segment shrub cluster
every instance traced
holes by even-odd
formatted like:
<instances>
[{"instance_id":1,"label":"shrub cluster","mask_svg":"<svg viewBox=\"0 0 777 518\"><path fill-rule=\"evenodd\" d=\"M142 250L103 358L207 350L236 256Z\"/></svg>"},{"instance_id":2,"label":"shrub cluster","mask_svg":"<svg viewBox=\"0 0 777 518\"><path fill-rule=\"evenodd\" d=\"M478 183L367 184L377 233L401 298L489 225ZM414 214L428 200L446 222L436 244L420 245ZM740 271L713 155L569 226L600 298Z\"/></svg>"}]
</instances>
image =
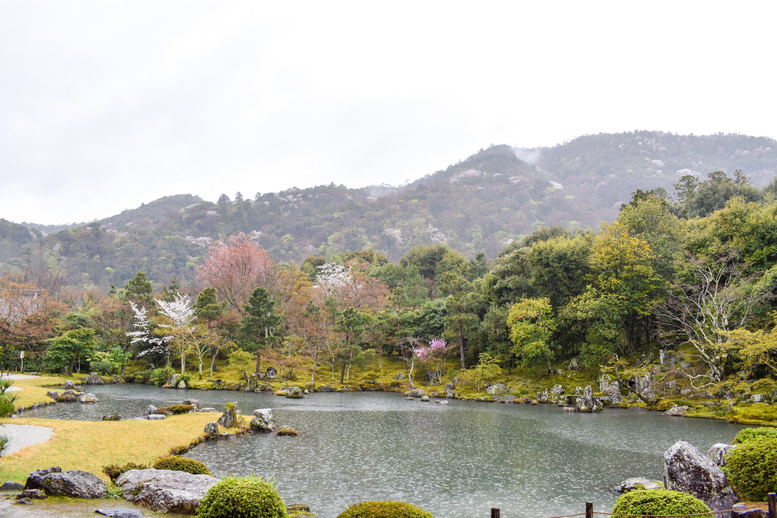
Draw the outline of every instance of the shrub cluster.
<instances>
[{"instance_id":1,"label":"shrub cluster","mask_svg":"<svg viewBox=\"0 0 777 518\"><path fill-rule=\"evenodd\" d=\"M211 473L205 464L196 460L180 456L167 456L161 458L154 463L152 467L156 469L178 471L186 472L192 474L201 474L212 475Z\"/></svg>"},{"instance_id":2,"label":"shrub cluster","mask_svg":"<svg viewBox=\"0 0 777 518\"><path fill-rule=\"evenodd\" d=\"M131 463L128 463L123 466L115 465L108 465L103 467L102 470L110 479L113 484L115 484L117 479L125 472L130 470L137 469L146 469L149 467L147 465Z\"/></svg>"},{"instance_id":3,"label":"shrub cluster","mask_svg":"<svg viewBox=\"0 0 777 518\"><path fill-rule=\"evenodd\" d=\"M755 434L742 436L746 439L726 454L726 465L722 468L726 474L729 482L740 498L747 501L764 501L767 497L768 493L777 491L777 441L777 437L767 433L753 433Z\"/></svg>"},{"instance_id":4,"label":"shrub cluster","mask_svg":"<svg viewBox=\"0 0 777 518\"><path fill-rule=\"evenodd\" d=\"M760 427L758 428L747 428L739 431L733 441L733 444L739 444L747 442L754 439L767 438L777 438L777 429L773 428Z\"/></svg>"},{"instance_id":5,"label":"shrub cluster","mask_svg":"<svg viewBox=\"0 0 777 518\"><path fill-rule=\"evenodd\" d=\"M625 493L619 497L612 511L613 516L617 515L618 518L625 518L629 516L652 515L673 515L686 514L709 513L698 518L715 518L708 506L696 497L682 492L660 489L651 490L636 490Z\"/></svg>"},{"instance_id":6,"label":"shrub cluster","mask_svg":"<svg viewBox=\"0 0 777 518\"><path fill-rule=\"evenodd\" d=\"M366 501L349 506L346 510L339 514L337 518L433 518L432 514L420 508L408 503L395 501Z\"/></svg>"},{"instance_id":7,"label":"shrub cluster","mask_svg":"<svg viewBox=\"0 0 777 518\"><path fill-rule=\"evenodd\" d=\"M197 518L287 518L286 506L271 481L262 480L261 477L243 477L227 476L209 489L208 493L201 501L197 511Z\"/></svg>"}]
</instances>

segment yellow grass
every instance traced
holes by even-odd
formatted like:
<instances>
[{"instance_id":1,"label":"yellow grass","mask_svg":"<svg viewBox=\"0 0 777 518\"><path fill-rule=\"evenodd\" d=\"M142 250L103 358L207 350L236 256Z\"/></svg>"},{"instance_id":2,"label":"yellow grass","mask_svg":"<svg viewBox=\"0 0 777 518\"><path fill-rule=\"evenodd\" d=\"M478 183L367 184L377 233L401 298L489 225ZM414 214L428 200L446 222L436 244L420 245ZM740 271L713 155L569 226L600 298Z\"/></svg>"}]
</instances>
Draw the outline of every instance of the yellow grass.
<instances>
[{"instance_id":1,"label":"yellow grass","mask_svg":"<svg viewBox=\"0 0 777 518\"><path fill-rule=\"evenodd\" d=\"M33 418L3 419L0 424L31 425L51 427L54 431L52 439L47 442L25 448L11 455L0 457L0 480L25 481L29 473L35 470L56 466L64 470L79 469L92 473L109 482L108 478L102 471L103 466L113 464L123 465L127 463L148 464L178 448L184 448L200 441L204 434L204 425L218 419L219 413L201 412L170 416L163 420L89 421L75 421Z\"/></svg>"},{"instance_id":2,"label":"yellow grass","mask_svg":"<svg viewBox=\"0 0 777 518\"><path fill-rule=\"evenodd\" d=\"M34 378L13 380L13 387L19 387L21 390L6 393L16 397L14 404L17 409L21 408L25 408L37 403L42 402L50 403L54 401L46 393L52 390L62 392L65 378L57 377L43 376Z\"/></svg>"}]
</instances>

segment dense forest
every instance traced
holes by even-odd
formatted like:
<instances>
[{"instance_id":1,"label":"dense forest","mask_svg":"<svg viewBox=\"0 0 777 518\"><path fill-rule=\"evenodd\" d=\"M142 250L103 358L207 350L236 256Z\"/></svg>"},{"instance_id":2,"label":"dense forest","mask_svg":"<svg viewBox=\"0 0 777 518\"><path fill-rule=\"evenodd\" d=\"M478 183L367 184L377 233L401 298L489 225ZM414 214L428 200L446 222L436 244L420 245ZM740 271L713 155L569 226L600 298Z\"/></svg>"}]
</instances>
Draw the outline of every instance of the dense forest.
<instances>
[{"instance_id":1,"label":"dense forest","mask_svg":"<svg viewBox=\"0 0 777 518\"><path fill-rule=\"evenodd\" d=\"M371 201L355 199L355 192L335 185L296 193L257 195L253 201L223 197L214 205L190 196L165 198L104 221L51 233L4 221L0 227L6 271L0 281L0 363L17 368L23 351L27 370L121 374L130 362L136 369L174 368L203 375L220 360L256 362L257 373L264 357L289 372L302 360L328 369L332 378L347 382L352 367L387 357L400 357L409 376L424 374L426 380L481 381L498 372L521 370L550 373L575 366L608 373L624 381L660 358L674 357L673 374L692 390L748 391L753 382L777 400L776 284L777 280L777 181L755 186L743 172L714 171L702 176L684 172L669 190L662 185L632 191L617 208L613 217L591 229L580 224L501 227L513 230L486 230L484 220L475 225L484 232L460 250L434 233L454 235L454 228L467 228L482 211L468 208L467 196L494 188L487 198L511 215L532 209L536 222L552 219L544 204L562 189L543 186L537 174L514 182L509 175L550 166L529 166L512 150L499 145L404 189L387 189ZM409 217L423 209L454 226L422 230L426 242L407 229L427 226L429 219ZM501 247L491 258L484 242L500 231ZM395 220L397 235L385 234L393 212L406 214L402 222ZM509 205L494 193L516 185ZM447 194L463 196L442 202L440 186L458 186ZM292 238L266 239L290 229ZM503 183L493 171L510 169ZM353 226L375 220L376 228ZM534 188L545 193L533 203ZM329 213L322 219L313 208ZM257 229L254 217L266 222Z\"/></svg>"},{"instance_id":2,"label":"dense forest","mask_svg":"<svg viewBox=\"0 0 777 518\"><path fill-rule=\"evenodd\" d=\"M36 277L45 288L55 291L107 290L123 286L142 270L157 289L175 279L186 288L197 287L196 270L204 262L210 245L241 232L251 236L277 262L302 262L308 256L332 257L349 251L372 250L395 262L420 245L443 244L472 260L481 252L487 260L495 259L509 243L518 242L544 227L560 226L570 231L598 230L600 223L615 220L620 207L638 190L662 189L674 194L674 184L703 179L716 170L733 177L739 169L755 187L764 188L777 172L777 147L772 139L735 135L685 136L645 131L585 136L551 148L518 149L503 145L493 146L442 170L400 187L382 186L354 189L332 184L275 193L223 194L214 204L191 195L168 196L106 219L66 228L0 221L0 274L12 273Z\"/></svg>"}]
</instances>

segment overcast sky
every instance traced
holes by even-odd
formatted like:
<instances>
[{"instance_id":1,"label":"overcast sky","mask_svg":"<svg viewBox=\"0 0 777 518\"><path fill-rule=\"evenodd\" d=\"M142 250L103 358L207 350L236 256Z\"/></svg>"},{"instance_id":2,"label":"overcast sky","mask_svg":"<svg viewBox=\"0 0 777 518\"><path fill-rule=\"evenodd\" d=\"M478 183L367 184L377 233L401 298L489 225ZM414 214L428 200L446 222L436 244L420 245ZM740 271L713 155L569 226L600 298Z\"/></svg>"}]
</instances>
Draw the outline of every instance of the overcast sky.
<instances>
[{"instance_id":1,"label":"overcast sky","mask_svg":"<svg viewBox=\"0 0 777 518\"><path fill-rule=\"evenodd\" d=\"M332 183L356 187L380 183L399 185L439 170L494 143L524 147L551 146L585 134L645 129L687 134L736 133L777 138L777 110L774 54L777 44L774 2L650 1L391 1L154 1L0 0L0 218L49 224L92 221L167 195L190 193L214 201L223 193L231 197Z\"/></svg>"}]
</instances>

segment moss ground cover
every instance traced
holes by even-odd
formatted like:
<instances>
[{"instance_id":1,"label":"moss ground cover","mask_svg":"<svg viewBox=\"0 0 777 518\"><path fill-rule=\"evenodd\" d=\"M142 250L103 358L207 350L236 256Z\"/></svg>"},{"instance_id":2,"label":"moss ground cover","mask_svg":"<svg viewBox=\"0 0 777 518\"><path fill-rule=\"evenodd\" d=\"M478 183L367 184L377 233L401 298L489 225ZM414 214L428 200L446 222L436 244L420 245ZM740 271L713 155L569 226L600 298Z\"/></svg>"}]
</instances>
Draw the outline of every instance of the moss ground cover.
<instances>
[{"instance_id":1,"label":"moss ground cover","mask_svg":"<svg viewBox=\"0 0 777 518\"><path fill-rule=\"evenodd\" d=\"M0 479L24 482L31 471L58 465L64 470L79 469L92 473L109 482L109 478L102 470L103 466L114 464L123 465L130 462L149 464L177 449L185 448L202 440L205 423L217 420L218 413L189 413L170 417L157 421L136 420L118 421L77 421L25 418L12 419L13 424L28 424L54 428L53 438L44 443L29 447L7 457L0 457Z\"/></svg>"}]
</instances>

